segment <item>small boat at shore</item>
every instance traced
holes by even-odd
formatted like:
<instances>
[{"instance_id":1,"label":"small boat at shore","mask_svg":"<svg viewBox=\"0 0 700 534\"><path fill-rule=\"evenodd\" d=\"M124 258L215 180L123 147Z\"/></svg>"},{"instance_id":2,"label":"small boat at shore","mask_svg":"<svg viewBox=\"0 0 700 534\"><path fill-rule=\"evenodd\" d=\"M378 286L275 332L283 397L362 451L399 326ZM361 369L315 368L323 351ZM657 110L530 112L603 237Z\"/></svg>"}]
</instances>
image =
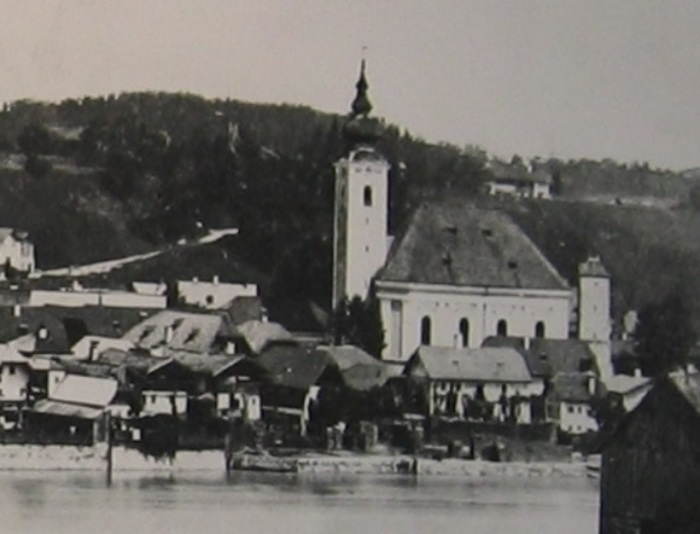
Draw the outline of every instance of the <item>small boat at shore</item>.
<instances>
[{"instance_id":1,"label":"small boat at shore","mask_svg":"<svg viewBox=\"0 0 700 534\"><path fill-rule=\"evenodd\" d=\"M234 470L240 470L262 472L287 473L294 473L298 472L298 463L297 459L276 457L269 454L261 454L239 453L232 456L229 462L229 469Z\"/></svg>"}]
</instances>

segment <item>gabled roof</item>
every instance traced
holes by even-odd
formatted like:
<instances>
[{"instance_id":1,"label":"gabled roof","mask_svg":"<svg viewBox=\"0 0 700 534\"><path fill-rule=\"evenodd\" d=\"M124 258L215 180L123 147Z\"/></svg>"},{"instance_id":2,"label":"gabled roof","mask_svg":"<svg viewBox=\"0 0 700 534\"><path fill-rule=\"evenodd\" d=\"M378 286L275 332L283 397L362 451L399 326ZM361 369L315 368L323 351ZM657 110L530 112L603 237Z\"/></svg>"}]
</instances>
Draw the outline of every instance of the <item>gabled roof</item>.
<instances>
[{"instance_id":1,"label":"gabled roof","mask_svg":"<svg viewBox=\"0 0 700 534\"><path fill-rule=\"evenodd\" d=\"M446 202L424 205L416 211L408 229L390 255L387 263L377 276L380 281L473 287L555 290L565 290L570 287L524 233L505 213L495 209L481 208L469 203Z\"/></svg>"},{"instance_id":2,"label":"gabled roof","mask_svg":"<svg viewBox=\"0 0 700 534\"><path fill-rule=\"evenodd\" d=\"M228 339L233 337L233 329L229 322L228 317L224 314L193 313L171 310L163 310L135 326L126 333L123 338L132 342L135 346L148 349L159 347L167 347L174 350L186 350L192 352L206 353L211 351L216 342L221 339ZM166 343L166 334L169 330L171 337Z\"/></svg>"},{"instance_id":3,"label":"gabled roof","mask_svg":"<svg viewBox=\"0 0 700 534\"><path fill-rule=\"evenodd\" d=\"M13 345L9 344L0 344L0 365L5 364L22 364L29 365L29 359L23 356Z\"/></svg>"},{"instance_id":4,"label":"gabled roof","mask_svg":"<svg viewBox=\"0 0 700 534\"><path fill-rule=\"evenodd\" d=\"M456 348L425 346L420 346L407 363L405 372L411 375L420 373L419 369L425 372L426 377L435 380L448 380L479 382L520 383L530 382L532 378L523 357L517 350L510 348Z\"/></svg>"},{"instance_id":5,"label":"gabled roof","mask_svg":"<svg viewBox=\"0 0 700 534\"><path fill-rule=\"evenodd\" d=\"M597 383L592 392L589 388L589 382L591 379L595 380L595 376L591 373L559 373L554 376L552 380L552 393L550 398L557 401L578 402L589 402L595 398L597 393Z\"/></svg>"},{"instance_id":6,"label":"gabled roof","mask_svg":"<svg viewBox=\"0 0 700 534\"><path fill-rule=\"evenodd\" d=\"M385 384L389 377L386 365L359 348L351 345L343 346L319 346L316 351L325 354L340 371L343 381L348 387L357 391L367 391L376 387L380 387Z\"/></svg>"},{"instance_id":7,"label":"gabled roof","mask_svg":"<svg viewBox=\"0 0 700 534\"><path fill-rule=\"evenodd\" d=\"M105 378L99 378L67 374L57 387L50 399L55 401L82 404L94 407L104 408L113 400L116 394L118 385L116 380Z\"/></svg>"},{"instance_id":8,"label":"gabled roof","mask_svg":"<svg viewBox=\"0 0 700 534\"><path fill-rule=\"evenodd\" d=\"M256 358L256 362L266 371L272 383L282 386L298 389L306 389L316 384L331 363L327 355L308 347L291 344L276 344L271 346Z\"/></svg>"},{"instance_id":9,"label":"gabled roof","mask_svg":"<svg viewBox=\"0 0 700 534\"><path fill-rule=\"evenodd\" d=\"M293 336L281 325L277 323L257 320L250 320L241 324L236 327L236 331L242 336L253 353L260 354L271 342L288 341L293 341Z\"/></svg>"},{"instance_id":10,"label":"gabled roof","mask_svg":"<svg viewBox=\"0 0 700 534\"><path fill-rule=\"evenodd\" d=\"M574 373L590 371L598 374L595 356L590 347L585 341L574 339L531 339L529 348L525 349L525 339L516 337L489 336L482 343L482 347L509 347L520 351L524 356L529 369L533 376L541 377L550 376L560 373Z\"/></svg>"}]
</instances>

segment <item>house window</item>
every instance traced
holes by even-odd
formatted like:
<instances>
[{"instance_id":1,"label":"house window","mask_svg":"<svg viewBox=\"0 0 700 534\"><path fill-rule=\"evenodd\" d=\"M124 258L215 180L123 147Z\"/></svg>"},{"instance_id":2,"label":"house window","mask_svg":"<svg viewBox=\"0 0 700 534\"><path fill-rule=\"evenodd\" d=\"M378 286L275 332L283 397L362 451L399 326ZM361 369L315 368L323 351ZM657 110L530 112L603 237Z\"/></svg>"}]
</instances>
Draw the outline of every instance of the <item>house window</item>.
<instances>
[{"instance_id":1,"label":"house window","mask_svg":"<svg viewBox=\"0 0 700 534\"><path fill-rule=\"evenodd\" d=\"M14 375L16 370L15 366L14 365L10 365L9 364L8 369L10 375Z\"/></svg>"},{"instance_id":2,"label":"house window","mask_svg":"<svg viewBox=\"0 0 700 534\"><path fill-rule=\"evenodd\" d=\"M462 318L459 323L459 333L461 341L461 347L467 347L469 343L469 322L467 318Z\"/></svg>"},{"instance_id":3,"label":"house window","mask_svg":"<svg viewBox=\"0 0 700 534\"><path fill-rule=\"evenodd\" d=\"M508 328L507 321L503 319L502 319L498 321L497 326L497 335L500 336L504 336L504 337L508 335Z\"/></svg>"},{"instance_id":4,"label":"house window","mask_svg":"<svg viewBox=\"0 0 700 534\"><path fill-rule=\"evenodd\" d=\"M369 207L372 206L373 201L372 196L372 188L369 186L365 186L363 192L363 197L364 205Z\"/></svg>"},{"instance_id":5,"label":"house window","mask_svg":"<svg viewBox=\"0 0 700 534\"><path fill-rule=\"evenodd\" d=\"M568 412L573 414L574 412L574 407L570 405L567 406Z\"/></svg>"},{"instance_id":6,"label":"house window","mask_svg":"<svg viewBox=\"0 0 700 534\"><path fill-rule=\"evenodd\" d=\"M545 323L542 321L538 321L535 326L535 337L538 338L544 338L545 336Z\"/></svg>"},{"instance_id":7,"label":"house window","mask_svg":"<svg viewBox=\"0 0 700 534\"><path fill-rule=\"evenodd\" d=\"M429 316L424 316L421 321L421 326L420 339L422 345L431 345L431 320Z\"/></svg>"}]
</instances>

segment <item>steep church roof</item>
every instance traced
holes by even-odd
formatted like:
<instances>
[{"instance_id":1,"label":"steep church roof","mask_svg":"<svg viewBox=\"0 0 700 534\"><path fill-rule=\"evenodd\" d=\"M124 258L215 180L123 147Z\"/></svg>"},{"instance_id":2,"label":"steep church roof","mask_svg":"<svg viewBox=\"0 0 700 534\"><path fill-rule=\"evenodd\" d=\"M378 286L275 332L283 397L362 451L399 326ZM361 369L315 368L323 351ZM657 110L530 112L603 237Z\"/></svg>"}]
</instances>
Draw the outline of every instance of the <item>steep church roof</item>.
<instances>
[{"instance_id":1,"label":"steep church roof","mask_svg":"<svg viewBox=\"0 0 700 534\"><path fill-rule=\"evenodd\" d=\"M568 289L568 284L513 221L503 212L462 203L435 203L424 205L415 213L407 231L391 253L387 262L377 278L381 281L458 286L558 290Z\"/></svg>"}]
</instances>

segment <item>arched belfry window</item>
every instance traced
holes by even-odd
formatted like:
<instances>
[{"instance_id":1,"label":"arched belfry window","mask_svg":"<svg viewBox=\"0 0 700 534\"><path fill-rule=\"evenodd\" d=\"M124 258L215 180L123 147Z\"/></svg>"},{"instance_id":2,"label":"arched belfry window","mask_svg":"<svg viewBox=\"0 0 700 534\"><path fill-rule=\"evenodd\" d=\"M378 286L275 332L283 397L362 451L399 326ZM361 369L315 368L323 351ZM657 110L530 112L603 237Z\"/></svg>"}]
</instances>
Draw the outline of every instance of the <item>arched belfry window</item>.
<instances>
[{"instance_id":1,"label":"arched belfry window","mask_svg":"<svg viewBox=\"0 0 700 534\"><path fill-rule=\"evenodd\" d=\"M546 333L545 323L542 321L538 321L535 326L535 337L538 338L544 338Z\"/></svg>"},{"instance_id":2,"label":"arched belfry window","mask_svg":"<svg viewBox=\"0 0 700 534\"><path fill-rule=\"evenodd\" d=\"M504 336L504 337L508 335L508 325L506 320L502 319L498 321L497 326L497 335L500 336Z\"/></svg>"},{"instance_id":3,"label":"arched belfry window","mask_svg":"<svg viewBox=\"0 0 700 534\"><path fill-rule=\"evenodd\" d=\"M422 345L431 345L431 320L429 316L424 316L421 321L421 325L420 338Z\"/></svg>"},{"instance_id":4,"label":"arched belfry window","mask_svg":"<svg viewBox=\"0 0 700 534\"><path fill-rule=\"evenodd\" d=\"M469 343L469 322L467 318L462 318L459 323L459 332L461 344L462 347L467 347Z\"/></svg>"},{"instance_id":5,"label":"arched belfry window","mask_svg":"<svg viewBox=\"0 0 700 534\"><path fill-rule=\"evenodd\" d=\"M372 206L373 202L373 195L372 188L369 186L365 186L363 192L363 197L364 205L367 206Z\"/></svg>"}]
</instances>

